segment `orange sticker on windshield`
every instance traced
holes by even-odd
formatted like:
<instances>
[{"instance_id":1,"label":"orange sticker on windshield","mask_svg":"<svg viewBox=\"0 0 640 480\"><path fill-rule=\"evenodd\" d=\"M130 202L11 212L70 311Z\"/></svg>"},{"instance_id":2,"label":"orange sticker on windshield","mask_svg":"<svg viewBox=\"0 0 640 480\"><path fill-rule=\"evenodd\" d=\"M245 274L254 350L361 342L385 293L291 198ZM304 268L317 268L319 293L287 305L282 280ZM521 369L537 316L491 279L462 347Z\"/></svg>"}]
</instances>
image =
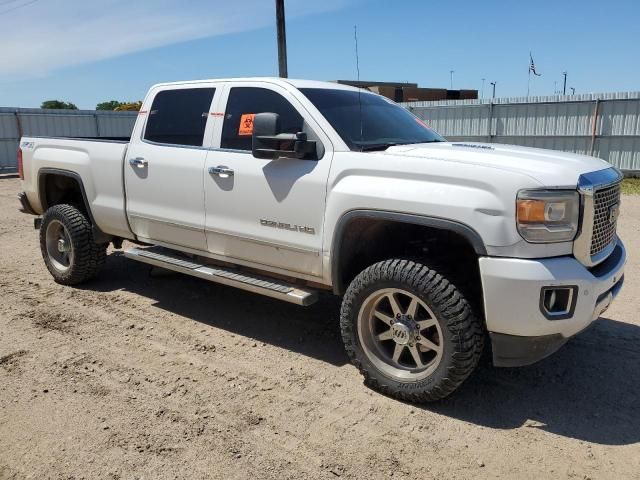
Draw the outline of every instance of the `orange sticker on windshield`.
<instances>
[{"instance_id":1,"label":"orange sticker on windshield","mask_svg":"<svg viewBox=\"0 0 640 480\"><path fill-rule=\"evenodd\" d=\"M251 113L252 114L244 114L241 116L238 133L239 136L243 136L252 135L253 129L253 125L255 114Z\"/></svg>"}]
</instances>

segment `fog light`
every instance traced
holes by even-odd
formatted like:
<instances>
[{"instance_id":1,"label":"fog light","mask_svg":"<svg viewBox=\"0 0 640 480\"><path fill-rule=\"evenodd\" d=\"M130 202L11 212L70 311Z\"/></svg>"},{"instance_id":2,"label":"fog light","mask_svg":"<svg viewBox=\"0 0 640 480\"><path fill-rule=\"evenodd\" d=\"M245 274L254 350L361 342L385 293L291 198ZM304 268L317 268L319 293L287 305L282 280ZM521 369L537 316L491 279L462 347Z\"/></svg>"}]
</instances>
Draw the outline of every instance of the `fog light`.
<instances>
[{"instance_id":1,"label":"fog light","mask_svg":"<svg viewBox=\"0 0 640 480\"><path fill-rule=\"evenodd\" d=\"M542 287L540 294L540 308L544 316L550 320L557 320L569 318L573 315L577 299L578 286L563 286L561 287Z\"/></svg>"}]
</instances>

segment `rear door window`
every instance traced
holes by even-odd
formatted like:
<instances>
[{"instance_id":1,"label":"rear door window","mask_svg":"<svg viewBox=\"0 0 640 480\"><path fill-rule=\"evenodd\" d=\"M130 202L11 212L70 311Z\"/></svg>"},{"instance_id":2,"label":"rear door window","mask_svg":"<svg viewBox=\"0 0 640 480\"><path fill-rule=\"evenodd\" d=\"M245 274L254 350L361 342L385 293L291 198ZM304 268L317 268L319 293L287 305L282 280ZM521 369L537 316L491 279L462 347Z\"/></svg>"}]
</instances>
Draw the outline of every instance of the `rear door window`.
<instances>
[{"instance_id":1,"label":"rear door window","mask_svg":"<svg viewBox=\"0 0 640 480\"><path fill-rule=\"evenodd\" d=\"M164 144L194 146L202 146L210 107L216 88L191 88L187 89L166 90L160 92L155 96L149 113L144 136L145 140Z\"/></svg>"},{"instance_id":2,"label":"rear door window","mask_svg":"<svg viewBox=\"0 0 640 480\"><path fill-rule=\"evenodd\" d=\"M233 87L230 91L224 119L221 142L221 148L225 148L250 151L252 147L252 126L253 114L269 112L280 114L281 133L296 133L303 130L303 118L288 100L278 93L268 89L256 87Z\"/></svg>"}]
</instances>

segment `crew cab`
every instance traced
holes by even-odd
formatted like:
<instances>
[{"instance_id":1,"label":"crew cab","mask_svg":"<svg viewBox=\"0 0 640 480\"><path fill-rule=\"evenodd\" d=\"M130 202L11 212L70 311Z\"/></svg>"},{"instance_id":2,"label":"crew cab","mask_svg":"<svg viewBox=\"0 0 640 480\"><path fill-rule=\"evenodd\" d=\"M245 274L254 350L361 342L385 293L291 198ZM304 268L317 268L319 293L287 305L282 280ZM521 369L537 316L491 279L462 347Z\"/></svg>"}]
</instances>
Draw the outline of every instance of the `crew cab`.
<instances>
[{"instance_id":1,"label":"crew cab","mask_svg":"<svg viewBox=\"0 0 640 480\"><path fill-rule=\"evenodd\" d=\"M371 92L333 83L271 78L193 81L154 85L146 96L130 139L96 139L23 137L20 142L19 165L23 181L22 210L35 215L44 262L57 283L75 285L92 279L106 262L108 244L120 249L128 241L125 257L304 306L315 302L319 291L330 291L342 298L340 326L347 353L371 387L401 399L418 402L437 400L453 393L475 369L484 348L490 348L495 366L524 366L546 357L596 320L622 288L626 251L615 230L619 211L621 173L603 160L586 156L509 145L449 142L404 108Z\"/></svg>"}]
</instances>

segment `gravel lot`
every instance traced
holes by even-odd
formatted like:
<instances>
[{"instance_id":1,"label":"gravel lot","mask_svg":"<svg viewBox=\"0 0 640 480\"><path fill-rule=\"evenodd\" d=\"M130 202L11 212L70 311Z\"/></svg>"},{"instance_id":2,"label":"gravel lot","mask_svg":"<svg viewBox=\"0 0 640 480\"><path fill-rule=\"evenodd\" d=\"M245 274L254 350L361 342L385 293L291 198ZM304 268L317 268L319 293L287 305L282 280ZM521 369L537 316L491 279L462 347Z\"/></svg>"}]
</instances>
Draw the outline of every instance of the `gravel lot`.
<instances>
[{"instance_id":1,"label":"gravel lot","mask_svg":"<svg viewBox=\"0 0 640 480\"><path fill-rule=\"evenodd\" d=\"M365 388L357 371L348 363L337 332L338 300L328 295L307 309L183 276L149 276L149 267L124 259L118 251L112 251L102 276L80 289L55 285L42 263L32 217L17 212L18 179L0 179L0 479L29 478L268 478L281 479L390 478L548 478L605 479L640 478L640 266L640 196L624 197L620 231L630 254L624 291L605 316L552 357L536 365L519 369L495 369L485 364L450 400L426 406L414 406L389 399Z\"/></svg>"}]
</instances>

